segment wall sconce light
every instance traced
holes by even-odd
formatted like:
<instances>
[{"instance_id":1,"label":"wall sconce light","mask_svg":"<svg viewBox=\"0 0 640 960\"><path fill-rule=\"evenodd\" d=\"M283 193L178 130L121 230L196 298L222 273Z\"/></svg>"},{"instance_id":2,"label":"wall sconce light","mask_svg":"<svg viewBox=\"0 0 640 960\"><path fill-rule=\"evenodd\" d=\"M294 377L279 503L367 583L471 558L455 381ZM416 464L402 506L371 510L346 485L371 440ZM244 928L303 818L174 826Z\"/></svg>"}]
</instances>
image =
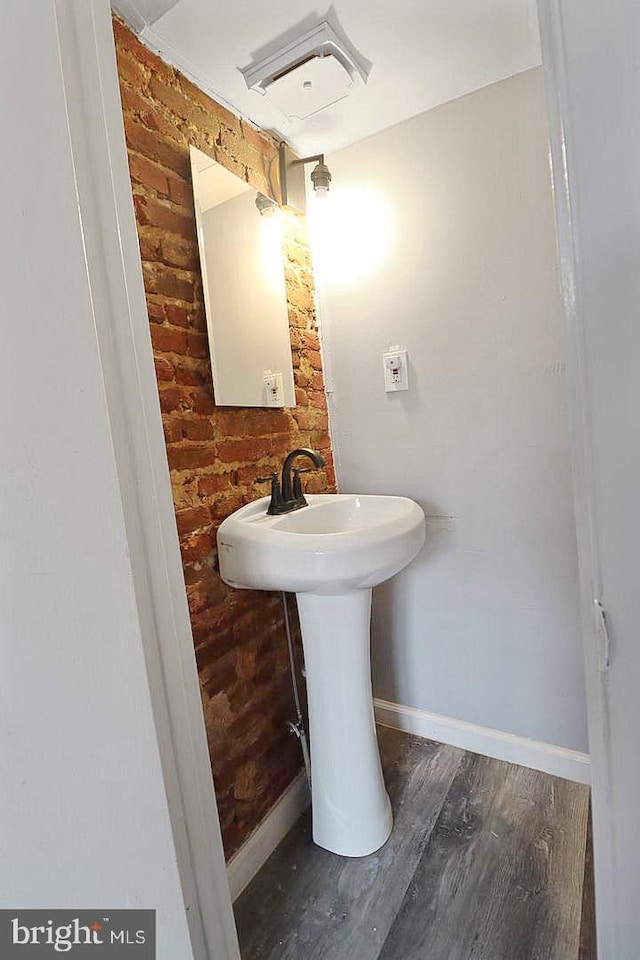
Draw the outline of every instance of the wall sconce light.
<instances>
[{"instance_id":1,"label":"wall sconce light","mask_svg":"<svg viewBox=\"0 0 640 960\"><path fill-rule=\"evenodd\" d=\"M279 168L282 206L290 208L302 214L306 213L306 195L304 177L304 165L310 163L317 163L310 175L315 194L319 197L327 194L330 188L331 174L324 161L324 154L319 154L298 159L293 152L286 144L282 143L279 149Z\"/></svg>"},{"instance_id":2,"label":"wall sconce light","mask_svg":"<svg viewBox=\"0 0 640 960\"><path fill-rule=\"evenodd\" d=\"M258 191L255 201L256 207L261 216L268 217L272 216L275 212L278 206L276 201L259 192Z\"/></svg>"},{"instance_id":3,"label":"wall sconce light","mask_svg":"<svg viewBox=\"0 0 640 960\"><path fill-rule=\"evenodd\" d=\"M313 184L314 190L319 196L326 196L330 189L330 184L332 177L330 172L324 161L324 156L323 154L313 157L304 158L297 162L302 164L316 160L317 163L310 175Z\"/></svg>"}]
</instances>

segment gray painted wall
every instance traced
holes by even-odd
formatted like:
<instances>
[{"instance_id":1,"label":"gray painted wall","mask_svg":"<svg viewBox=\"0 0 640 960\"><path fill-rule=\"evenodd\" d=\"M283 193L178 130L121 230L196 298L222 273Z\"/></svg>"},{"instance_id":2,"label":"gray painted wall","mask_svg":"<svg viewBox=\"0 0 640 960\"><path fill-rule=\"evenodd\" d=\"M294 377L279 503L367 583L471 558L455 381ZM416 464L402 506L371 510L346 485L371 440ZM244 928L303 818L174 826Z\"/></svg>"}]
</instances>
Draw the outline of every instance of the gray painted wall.
<instances>
[{"instance_id":1,"label":"gray painted wall","mask_svg":"<svg viewBox=\"0 0 640 960\"><path fill-rule=\"evenodd\" d=\"M96 315L88 278L75 175L59 47L59 23L71 20L71 4L31 0L8 9L0 39L0 109L5 123L0 200L4 227L4 254L1 259L5 362L1 386L0 439L3 466L0 470L0 696L2 767L2 906L8 908L152 908L158 910L158 959L191 958L192 952L151 703L134 582L96 328Z\"/></svg>"},{"instance_id":2,"label":"gray painted wall","mask_svg":"<svg viewBox=\"0 0 640 960\"><path fill-rule=\"evenodd\" d=\"M374 683L377 696L435 713L578 750L587 749L568 424L566 373L542 73L535 69L449 103L332 155L332 194L319 227L317 259L333 434L341 490L409 495L420 503L428 516L426 549L409 569L376 592L374 600ZM381 353L396 342L409 350L411 386L407 393L384 394ZM355 269L342 269L349 255Z\"/></svg>"}]
</instances>

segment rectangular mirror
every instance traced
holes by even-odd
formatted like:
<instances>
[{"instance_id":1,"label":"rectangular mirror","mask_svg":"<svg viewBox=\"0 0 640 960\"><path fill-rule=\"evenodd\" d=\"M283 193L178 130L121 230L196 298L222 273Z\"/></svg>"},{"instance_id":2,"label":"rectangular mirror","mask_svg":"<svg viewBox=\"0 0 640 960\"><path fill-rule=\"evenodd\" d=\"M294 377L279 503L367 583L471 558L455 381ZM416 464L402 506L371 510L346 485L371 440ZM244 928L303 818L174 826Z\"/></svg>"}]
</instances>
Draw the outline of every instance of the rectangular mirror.
<instances>
[{"instance_id":1,"label":"rectangular mirror","mask_svg":"<svg viewBox=\"0 0 640 960\"><path fill-rule=\"evenodd\" d=\"M284 268L281 218L276 210L269 216L261 215L256 204L257 191L192 145L190 149L197 229L215 398L217 405L276 407L295 406L295 396Z\"/></svg>"}]
</instances>

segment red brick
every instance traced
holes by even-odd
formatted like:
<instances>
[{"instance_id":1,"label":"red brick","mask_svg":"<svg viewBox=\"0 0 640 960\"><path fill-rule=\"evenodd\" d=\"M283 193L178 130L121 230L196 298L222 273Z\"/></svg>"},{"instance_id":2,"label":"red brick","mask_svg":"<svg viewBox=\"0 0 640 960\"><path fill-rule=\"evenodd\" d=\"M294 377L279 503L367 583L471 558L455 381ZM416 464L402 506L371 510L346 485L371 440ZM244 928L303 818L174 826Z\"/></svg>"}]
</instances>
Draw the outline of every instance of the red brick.
<instances>
[{"instance_id":1,"label":"red brick","mask_svg":"<svg viewBox=\"0 0 640 960\"><path fill-rule=\"evenodd\" d=\"M204 114L216 122L241 135L241 124L239 119L235 115L212 99L202 91L183 75L179 75L179 85L184 94L190 99L203 108Z\"/></svg>"},{"instance_id":2,"label":"red brick","mask_svg":"<svg viewBox=\"0 0 640 960\"><path fill-rule=\"evenodd\" d=\"M198 366L190 365L184 362L176 365L175 372L175 378L178 383L194 386L199 386L208 378L209 370L201 370Z\"/></svg>"},{"instance_id":3,"label":"red brick","mask_svg":"<svg viewBox=\"0 0 640 960\"><path fill-rule=\"evenodd\" d=\"M249 143L258 151L269 158L275 158L278 152L277 145L270 139L268 135L252 126L247 120L241 120L241 130L242 138Z\"/></svg>"},{"instance_id":4,"label":"red brick","mask_svg":"<svg viewBox=\"0 0 640 960\"><path fill-rule=\"evenodd\" d=\"M176 326L187 327L188 325L188 313L185 307L174 304L164 304L164 313L169 323Z\"/></svg>"},{"instance_id":5,"label":"red brick","mask_svg":"<svg viewBox=\"0 0 640 960\"><path fill-rule=\"evenodd\" d=\"M174 72L172 68L159 59L156 55L145 47L123 22L113 16L112 21L114 35L117 50L127 53L143 66L157 75L172 76Z\"/></svg>"},{"instance_id":6,"label":"red brick","mask_svg":"<svg viewBox=\"0 0 640 960\"><path fill-rule=\"evenodd\" d=\"M308 393L310 405L319 410L326 411L327 406L326 403L326 397L324 392L318 391L311 391Z\"/></svg>"},{"instance_id":7,"label":"red brick","mask_svg":"<svg viewBox=\"0 0 640 960\"><path fill-rule=\"evenodd\" d=\"M215 422L218 436L231 438L245 436L247 432L247 417L251 411L241 408L221 407L216 409Z\"/></svg>"},{"instance_id":8,"label":"red brick","mask_svg":"<svg viewBox=\"0 0 640 960\"><path fill-rule=\"evenodd\" d=\"M117 50L117 58L118 72L121 84L124 83L128 84L135 89L143 88L147 82L148 76L142 64L121 50Z\"/></svg>"},{"instance_id":9,"label":"red brick","mask_svg":"<svg viewBox=\"0 0 640 960\"><path fill-rule=\"evenodd\" d=\"M150 321L160 323L164 323L165 315L163 305L147 297L147 310Z\"/></svg>"},{"instance_id":10,"label":"red brick","mask_svg":"<svg viewBox=\"0 0 640 960\"><path fill-rule=\"evenodd\" d=\"M211 511L213 530L215 533L219 525L225 519L245 504L249 500L238 490L233 490L224 492L211 499L209 506Z\"/></svg>"},{"instance_id":11,"label":"red brick","mask_svg":"<svg viewBox=\"0 0 640 960\"><path fill-rule=\"evenodd\" d=\"M194 419L186 419L182 421L182 428L184 437L189 440L198 441L213 439L215 436L213 425L209 419L200 418Z\"/></svg>"},{"instance_id":12,"label":"red brick","mask_svg":"<svg viewBox=\"0 0 640 960\"><path fill-rule=\"evenodd\" d=\"M230 474L208 474L200 476L198 480L198 492L201 497L210 497L230 487L231 483L231 478Z\"/></svg>"},{"instance_id":13,"label":"red brick","mask_svg":"<svg viewBox=\"0 0 640 960\"><path fill-rule=\"evenodd\" d=\"M179 236L191 242L195 248L196 240L195 223L193 218L185 215L168 204L150 197L136 196L134 200L137 221L142 225L149 225Z\"/></svg>"},{"instance_id":14,"label":"red brick","mask_svg":"<svg viewBox=\"0 0 640 960\"><path fill-rule=\"evenodd\" d=\"M200 647L209 648L213 638L215 638L215 650L210 654L210 658L221 654L233 646L233 638L228 622L229 613L223 609L210 608L192 620L192 629L196 652L200 656ZM225 646L225 637L228 639Z\"/></svg>"},{"instance_id":15,"label":"red brick","mask_svg":"<svg viewBox=\"0 0 640 960\"><path fill-rule=\"evenodd\" d=\"M164 436L167 444L173 443L182 440L182 432L178 421L172 420L165 420L163 423Z\"/></svg>"},{"instance_id":16,"label":"red brick","mask_svg":"<svg viewBox=\"0 0 640 960\"><path fill-rule=\"evenodd\" d=\"M245 432L248 435L259 436L278 434L290 431L293 426L292 422L288 413L281 409L270 409L252 408L247 411L246 419Z\"/></svg>"},{"instance_id":17,"label":"red brick","mask_svg":"<svg viewBox=\"0 0 640 960\"><path fill-rule=\"evenodd\" d=\"M201 106L185 95L178 86L167 82L165 78L152 75L149 82L150 95L168 111L180 120L187 121L195 127L208 126L208 118Z\"/></svg>"},{"instance_id":18,"label":"red brick","mask_svg":"<svg viewBox=\"0 0 640 960\"><path fill-rule=\"evenodd\" d=\"M219 460L225 463L256 460L266 456L270 453L271 447L270 439L229 439L220 441L217 445L217 455Z\"/></svg>"},{"instance_id":19,"label":"red brick","mask_svg":"<svg viewBox=\"0 0 640 960\"><path fill-rule=\"evenodd\" d=\"M215 462L215 451L212 445L191 443L184 446L177 446L171 447L168 451L168 457L170 469L179 471L203 467L212 466Z\"/></svg>"},{"instance_id":20,"label":"red brick","mask_svg":"<svg viewBox=\"0 0 640 960\"><path fill-rule=\"evenodd\" d=\"M304 445L299 442L300 437L292 437L291 432L273 435L269 438L269 456L279 459L284 458L293 447Z\"/></svg>"},{"instance_id":21,"label":"red brick","mask_svg":"<svg viewBox=\"0 0 640 960\"><path fill-rule=\"evenodd\" d=\"M159 251L157 258L167 265L189 270L199 270L200 263L197 248L195 243L182 240L170 237L162 237L159 244Z\"/></svg>"},{"instance_id":22,"label":"red brick","mask_svg":"<svg viewBox=\"0 0 640 960\"><path fill-rule=\"evenodd\" d=\"M204 359L209 359L209 344L207 335L202 333L189 331L188 336L188 354L193 357Z\"/></svg>"},{"instance_id":23,"label":"red brick","mask_svg":"<svg viewBox=\"0 0 640 960\"><path fill-rule=\"evenodd\" d=\"M162 412L169 413L182 408L184 400L184 394L182 389L176 386L159 388L160 405Z\"/></svg>"},{"instance_id":24,"label":"red brick","mask_svg":"<svg viewBox=\"0 0 640 960\"><path fill-rule=\"evenodd\" d=\"M254 499L268 494L268 486L256 485L256 479L272 472L277 472L275 466L273 469L263 464L251 464L251 465L239 468L237 472L237 481L238 485L250 489L254 488Z\"/></svg>"},{"instance_id":25,"label":"red brick","mask_svg":"<svg viewBox=\"0 0 640 960\"><path fill-rule=\"evenodd\" d=\"M156 325L151 326L151 337L154 350L164 353L168 353L185 354L187 347L187 338L186 331L166 326Z\"/></svg>"},{"instance_id":26,"label":"red brick","mask_svg":"<svg viewBox=\"0 0 640 960\"><path fill-rule=\"evenodd\" d=\"M175 270L155 264L143 263L143 272L147 291L162 295L174 299L189 302L194 298L194 286L192 277L184 275L179 275Z\"/></svg>"},{"instance_id":27,"label":"red brick","mask_svg":"<svg viewBox=\"0 0 640 960\"><path fill-rule=\"evenodd\" d=\"M154 262L159 259L160 253L160 240L155 234L151 234L147 231L143 232L143 228L139 232L139 244L141 260L149 262Z\"/></svg>"},{"instance_id":28,"label":"red brick","mask_svg":"<svg viewBox=\"0 0 640 960\"><path fill-rule=\"evenodd\" d=\"M290 304L302 311L312 312L314 308L313 298L310 290L306 287L298 286L290 283L287 288L287 299Z\"/></svg>"},{"instance_id":29,"label":"red brick","mask_svg":"<svg viewBox=\"0 0 640 960\"><path fill-rule=\"evenodd\" d=\"M299 367L299 368L294 369L294 381L296 385L306 389L311 383L313 378L312 374Z\"/></svg>"},{"instance_id":30,"label":"red brick","mask_svg":"<svg viewBox=\"0 0 640 960\"><path fill-rule=\"evenodd\" d=\"M308 359L311 366L315 371L322 371L322 365L321 356L319 351L309 351L308 355Z\"/></svg>"},{"instance_id":31,"label":"red brick","mask_svg":"<svg viewBox=\"0 0 640 960\"><path fill-rule=\"evenodd\" d=\"M183 562L192 562L195 560L202 560L210 554L214 546L214 539L209 533L198 533L183 539L180 544Z\"/></svg>"},{"instance_id":32,"label":"red brick","mask_svg":"<svg viewBox=\"0 0 640 960\"><path fill-rule=\"evenodd\" d=\"M211 394L200 391L193 397L193 409L196 413L204 415L210 415L215 412L216 408L213 396Z\"/></svg>"},{"instance_id":33,"label":"red brick","mask_svg":"<svg viewBox=\"0 0 640 960\"><path fill-rule=\"evenodd\" d=\"M160 196L165 197L169 197L169 184L166 172L160 167L152 161L135 153L129 153L129 171L131 174L131 179L156 192Z\"/></svg>"},{"instance_id":34,"label":"red brick","mask_svg":"<svg viewBox=\"0 0 640 960\"><path fill-rule=\"evenodd\" d=\"M129 150L139 154L166 167L185 178L190 175L190 164L188 152L184 147L165 139L159 130L151 130L140 122L129 119L125 126L126 139Z\"/></svg>"},{"instance_id":35,"label":"red brick","mask_svg":"<svg viewBox=\"0 0 640 960\"><path fill-rule=\"evenodd\" d=\"M198 583L186 587L191 617L195 618L203 612L224 603L228 589L207 564L197 564L208 573L206 579Z\"/></svg>"},{"instance_id":36,"label":"red brick","mask_svg":"<svg viewBox=\"0 0 640 960\"><path fill-rule=\"evenodd\" d=\"M215 576L209 564L197 561L193 563L185 564L183 569L185 584L188 587L210 581L211 577Z\"/></svg>"},{"instance_id":37,"label":"red brick","mask_svg":"<svg viewBox=\"0 0 640 960\"><path fill-rule=\"evenodd\" d=\"M201 332L206 332L207 326L205 313L203 307L198 307L190 312L188 322L190 327L195 330L199 330Z\"/></svg>"},{"instance_id":38,"label":"red brick","mask_svg":"<svg viewBox=\"0 0 640 960\"><path fill-rule=\"evenodd\" d=\"M193 188L191 180L186 181L174 176L168 176L168 182L169 198L176 204L187 209L194 215L194 203Z\"/></svg>"},{"instance_id":39,"label":"red brick","mask_svg":"<svg viewBox=\"0 0 640 960\"><path fill-rule=\"evenodd\" d=\"M211 517L208 508L204 506L200 506L181 510L176 512L176 519L179 535L183 535L192 533L209 525Z\"/></svg>"},{"instance_id":40,"label":"red brick","mask_svg":"<svg viewBox=\"0 0 640 960\"><path fill-rule=\"evenodd\" d=\"M154 362L157 380L168 381L172 381L174 378L174 373L172 365L166 359L159 357L155 357Z\"/></svg>"}]
</instances>

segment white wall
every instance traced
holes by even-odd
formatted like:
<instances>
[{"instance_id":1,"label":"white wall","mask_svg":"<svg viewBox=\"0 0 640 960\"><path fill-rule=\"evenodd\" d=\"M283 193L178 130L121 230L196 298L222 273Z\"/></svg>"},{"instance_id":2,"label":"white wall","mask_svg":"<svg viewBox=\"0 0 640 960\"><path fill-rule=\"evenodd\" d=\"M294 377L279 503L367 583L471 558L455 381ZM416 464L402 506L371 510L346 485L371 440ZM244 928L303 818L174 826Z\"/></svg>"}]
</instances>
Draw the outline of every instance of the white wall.
<instances>
[{"instance_id":1,"label":"white wall","mask_svg":"<svg viewBox=\"0 0 640 960\"><path fill-rule=\"evenodd\" d=\"M6 15L0 42L0 110L4 124L1 155L3 372L0 382L0 643L1 647L0 704L3 778L0 799L2 823L1 907L144 907L158 909L159 958L190 958L192 954L152 713L134 584L87 271L63 87L56 15L65 19L73 4L23 0Z\"/></svg>"},{"instance_id":2,"label":"white wall","mask_svg":"<svg viewBox=\"0 0 640 960\"><path fill-rule=\"evenodd\" d=\"M640 246L640 128L637 119L640 85L638 46L640 39L640 8L635 0L613 0L605 6L596 0L540 0L541 30L545 60L565 305L572 364L572 409L575 434L576 488L590 736L598 947L599 960L636 960L640 935L640 832L637 813L640 799L640 755L638 750L640 666L638 570L640 566L640 446L638 434L640 343L638 250ZM608 669L603 669L599 651L603 638L594 615L593 597L599 597L606 611L610 644Z\"/></svg>"},{"instance_id":3,"label":"white wall","mask_svg":"<svg viewBox=\"0 0 640 960\"><path fill-rule=\"evenodd\" d=\"M534 69L412 119L331 156L332 191L319 228L318 266L333 435L341 490L410 495L427 513L427 546L418 560L395 580L377 590L374 603L374 685L378 696L420 709L577 750L586 750L584 687L578 621L577 565L571 482L564 353L542 75ZM408 393L384 394L381 355L394 342L409 349L411 386Z\"/></svg>"}]
</instances>

